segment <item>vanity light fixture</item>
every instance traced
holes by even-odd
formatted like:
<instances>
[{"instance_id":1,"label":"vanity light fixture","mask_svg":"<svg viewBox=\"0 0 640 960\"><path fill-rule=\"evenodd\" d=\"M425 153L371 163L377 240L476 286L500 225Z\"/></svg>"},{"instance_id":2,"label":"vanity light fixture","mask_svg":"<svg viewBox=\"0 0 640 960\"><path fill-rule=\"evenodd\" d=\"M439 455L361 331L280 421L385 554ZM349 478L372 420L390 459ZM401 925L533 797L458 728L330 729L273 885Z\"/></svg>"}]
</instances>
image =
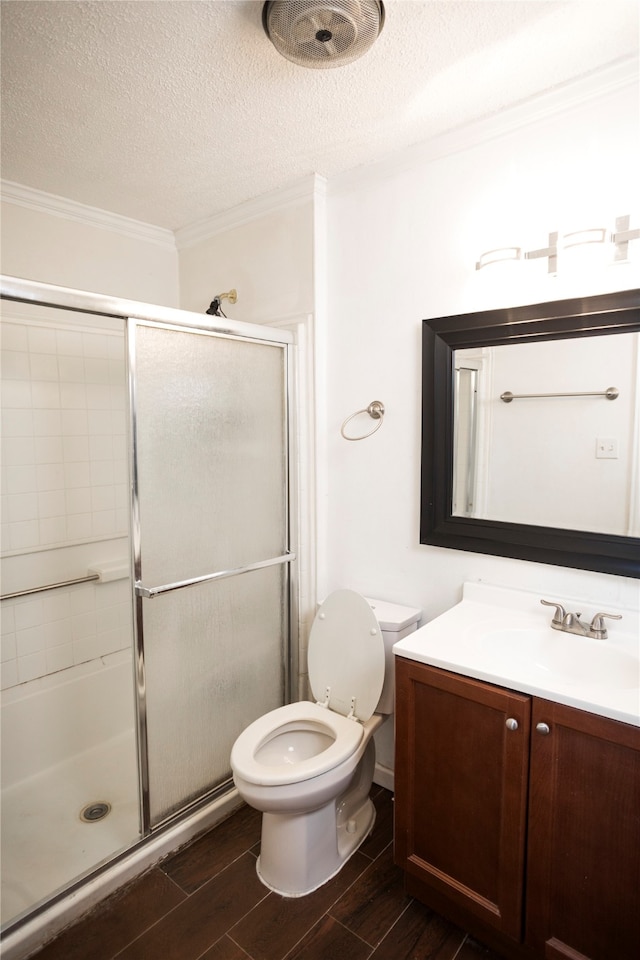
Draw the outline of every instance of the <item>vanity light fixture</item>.
<instances>
[{"instance_id":1,"label":"vanity light fixture","mask_svg":"<svg viewBox=\"0 0 640 960\"><path fill-rule=\"evenodd\" d=\"M548 262L548 274L558 273L558 255L559 251L589 244L603 244L612 243L614 247L613 263L623 263L629 261L629 241L640 239L640 228L630 229L630 215L615 218L615 231L611 233L604 227L582 229L564 234L560 240L557 230L549 233L547 246L522 253L522 249L516 246L493 249L482 253L476 263L476 270L480 270L489 265L507 260L529 260L546 258Z\"/></svg>"},{"instance_id":2,"label":"vanity light fixture","mask_svg":"<svg viewBox=\"0 0 640 960\"><path fill-rule=\"evenodd\" d=\"M508 247L493 249L483 253L476 264L476 270L480 270L487 265L500 262L521 260L522 256L522 251L520 247L513 246Z\"/></svg>"}]
</instances>

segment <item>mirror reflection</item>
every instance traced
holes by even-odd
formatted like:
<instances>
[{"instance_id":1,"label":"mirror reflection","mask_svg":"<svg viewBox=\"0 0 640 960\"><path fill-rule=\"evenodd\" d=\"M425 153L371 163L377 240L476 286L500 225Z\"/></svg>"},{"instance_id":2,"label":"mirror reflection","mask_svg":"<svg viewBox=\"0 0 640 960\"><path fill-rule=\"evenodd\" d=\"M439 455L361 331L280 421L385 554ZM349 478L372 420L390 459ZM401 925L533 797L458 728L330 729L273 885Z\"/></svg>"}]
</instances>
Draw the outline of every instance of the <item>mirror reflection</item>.
<instances>
[{"instance_id":1,"label":"mirror reflection","mask_svg":"<svg viewBox=\"0 0 640 960\"><path fill-rule=\"evenodd\" d=\"M640 536L640 480L639 476L640 422L637 383L640 334L629 333L454 350L454 413L453 516L468 517L626 536Z\"/></svg>"}]
</instances>

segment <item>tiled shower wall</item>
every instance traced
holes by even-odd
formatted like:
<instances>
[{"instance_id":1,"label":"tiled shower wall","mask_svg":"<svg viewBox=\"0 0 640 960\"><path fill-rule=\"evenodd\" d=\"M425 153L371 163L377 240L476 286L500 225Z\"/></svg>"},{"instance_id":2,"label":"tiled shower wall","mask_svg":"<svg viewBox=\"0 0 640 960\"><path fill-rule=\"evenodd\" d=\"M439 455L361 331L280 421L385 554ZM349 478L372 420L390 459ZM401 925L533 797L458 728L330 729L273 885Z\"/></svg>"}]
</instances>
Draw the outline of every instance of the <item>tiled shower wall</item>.
<instances>
[{"instance_id":1,"label":"tiled shower wall","mask_svg":"<svg viewBox=\"0 0 640 960\"><path fill-rule=\"evenodd\" d=\"M128 535L128 479L126 429L124 342L122 329L112 331L48 320L34 321L10 318L2 322L2 555L4 564L26 553L37 580L43 554L81 544L95 544L95 559L100 560L100 543ZM130 588L127 579L109 583L87 584L2 602L2 687L12 686L121 649L130 643ZM87 569L78 569L76 576L83 576Z\"/></svg>"}]
</instances>

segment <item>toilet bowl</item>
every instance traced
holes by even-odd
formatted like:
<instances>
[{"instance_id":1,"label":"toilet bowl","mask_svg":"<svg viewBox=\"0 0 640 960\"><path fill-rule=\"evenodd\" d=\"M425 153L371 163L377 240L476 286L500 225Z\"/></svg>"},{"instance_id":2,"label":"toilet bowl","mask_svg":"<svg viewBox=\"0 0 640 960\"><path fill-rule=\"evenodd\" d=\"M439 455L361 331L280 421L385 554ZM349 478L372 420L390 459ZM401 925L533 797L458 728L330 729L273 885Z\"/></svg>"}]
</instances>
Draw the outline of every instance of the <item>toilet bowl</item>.
<instances>
[{"instance_id":1,"label":"toilet bowl","mask_svg":"<svg viewBox=\"0 0 640 960\"><path fill-rule=\"evenodd\" d=\"M352 591L342 590L331 594L319 609L310 633L308 654L309 682L315 701L301 701L278 708L257 719L240 734L232 749L231 760L234 781L242 799L263 814L260 856L257 865L258 876L268 888L286 897L298 897L312 892L336 874L374 828L375 809L369 797L375 766L374 734L393 709L393 644L414 630L422 612L418 609L367 599Z\"/></svg>"}]
</instances>

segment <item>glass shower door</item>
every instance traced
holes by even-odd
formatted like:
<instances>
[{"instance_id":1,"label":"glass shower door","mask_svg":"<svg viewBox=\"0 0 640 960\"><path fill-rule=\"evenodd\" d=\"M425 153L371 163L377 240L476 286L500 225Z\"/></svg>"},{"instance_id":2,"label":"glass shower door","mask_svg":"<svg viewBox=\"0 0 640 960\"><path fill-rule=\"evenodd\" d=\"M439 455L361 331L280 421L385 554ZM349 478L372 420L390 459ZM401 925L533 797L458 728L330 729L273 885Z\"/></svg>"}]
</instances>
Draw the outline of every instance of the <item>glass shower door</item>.
<instances>
[{"instance_id":1,"label":"glass shower door","mask_svg":"<svg viewBox=\"0 0 640 960\"><path fill-rule=\"evenodd\" d=\"M153 829L189 804L225 785L230 779L229 751L237 735L254 719L285 701L289 629L289 551L287 361L287 344L129 320L128 343L131 375L133 530L133 547L136 587L137 670L144 828Z\"/></svg>"}]
</instances>

